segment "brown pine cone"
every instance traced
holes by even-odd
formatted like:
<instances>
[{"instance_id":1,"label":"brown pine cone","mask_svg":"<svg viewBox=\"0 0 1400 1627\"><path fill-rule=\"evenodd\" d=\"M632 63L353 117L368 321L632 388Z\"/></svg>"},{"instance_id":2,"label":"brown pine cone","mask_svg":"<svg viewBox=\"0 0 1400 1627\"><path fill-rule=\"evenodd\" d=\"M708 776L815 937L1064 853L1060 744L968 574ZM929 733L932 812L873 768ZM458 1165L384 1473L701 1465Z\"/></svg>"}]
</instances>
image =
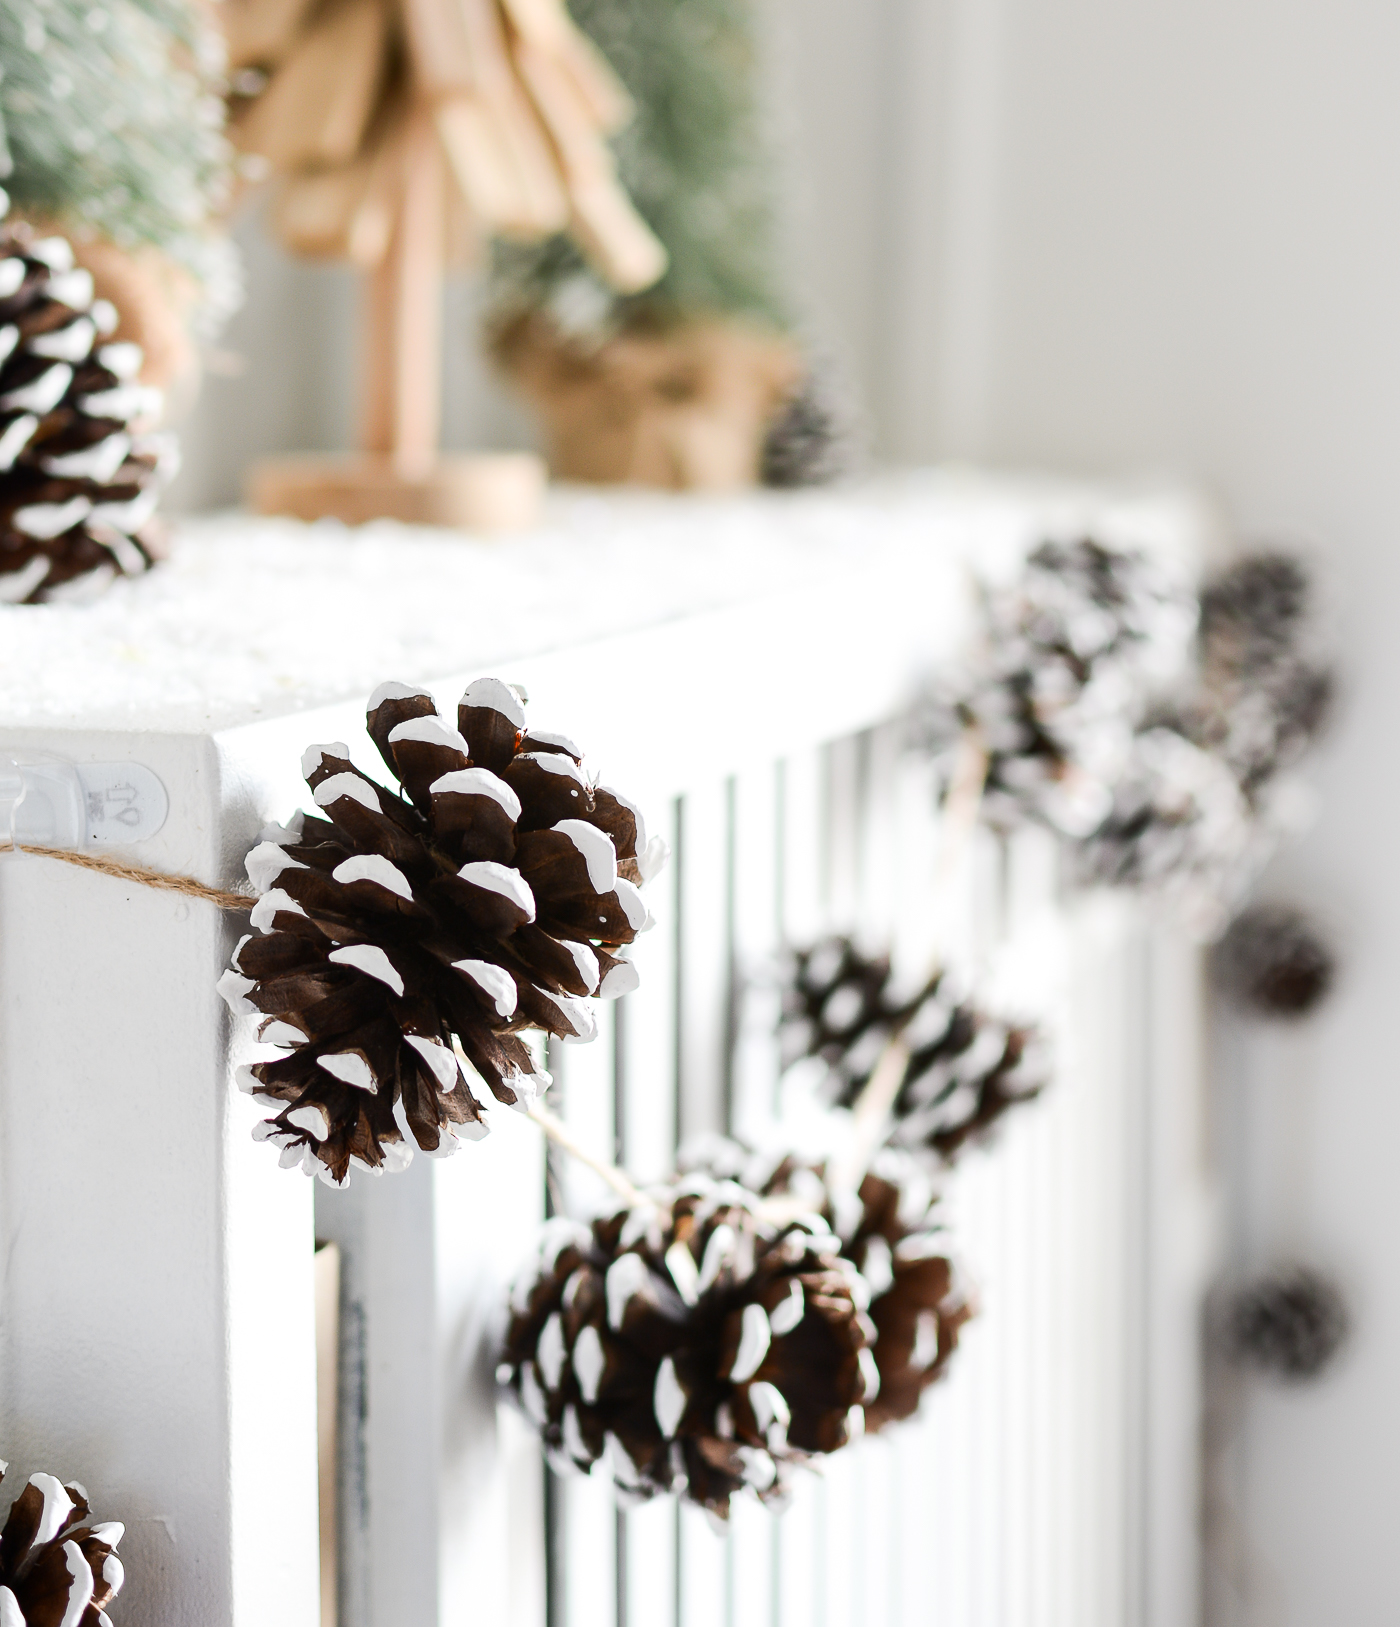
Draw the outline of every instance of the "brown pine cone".
<instances>
[{"instance_id":1,"label":"brown pine cone","mask_svg":"<svg viewBox=\"0 0 1400 1627\"><path fill-rule=\"evenodd\" d=\"M116 575L140 574L151 565L155 543L150 523L160 492L174 475L178 460L173 437L150 432L161 408L160 393L139 383L142 355L138 346L103 342L117 325L117 313L107 301L94 301L91 273L74 267L72 246L60 236L37 239L23 223L0 225L0 602L33 603L97 591Z\"/></svg>"},{"instance_id":2,"label":"brown pine cone","mask_svg":"<svg viewBox=\"0 0 1400 1627\"><path fill-rule=\"evenodd\" d=\"M115 1551L125 1531L120 1522L90 1523L87 1493L78 1483L64 1485L51 1475L34 1473L12 1505L0 1538L0 1627L112 1627L104 1610L123 1586L124 1570ZM8 1466L0 1460L0 1482Z\"/></svg>"},{"instance_id":3,"label":"brown pine cone","mask_svg":"<svg viewBox=\"0 0 1400 1627\"><path fill-rule=\"evenodd\" d=\"M248 875L262 895L250 918L257 933L241 940L219 988L235 1013L265 1013L258 1038L287 1048L285 1056L240 1070L241 1087L280 1106L254 1133L282 1148L282 1162L344 1185L352 1162L373 1172L404 1167L416 1148L438 1156L486 1133L481 1107L454 1052L454 1043L501 1103L527 1107L549 1082L518 1035L532 1029L569 1041L591 1039L597 1029L588 996L617 997L636 986L636 972L620 951L651 922L637 886L664 861L664 843L647 843L641 814L625 797L584 777L577 748L561 737L527 732L522 702L505 683L490 678L474 681L460 701L455 729L442 720L425 690L393 683L382 685L369 700L367 730L406 794L390 792L354 768L343 743L308 748L302 766L322 818L299 815L286 830L275 827L247 858Z\"/></svg>"},{"instance_id":4,"label":"brown pine cone","mask_svg":"<svg viewBox=\"0 0 1400 1627\"><path fill-rule=\"evenodd\" d=\"M869 1315L876 1329L873 1352L880 1381L878 1393L864 1406L867 1433L916 1413L923 1391L946 1373L963 1326L975 1312L938 1209L938 1193L927 1175L907 1156L885 1149L863 1178L858 1194L835 1192L827 1183L825 1163L788 1153L775 1158L727 1137L704 1137L681 1152L681 1168L737 1181L764 1198L791 1198L808 1204L838 1236L843 1256L859 1270L869 1291Z\"/></svg>"},{"instance_id":5,"label":"brown pine cone","mask_svg":"<svg viewBox=\"0 0 1400 1627\"><path fill-rule=\"evenodd\" d=\"M863 1427L861 1408L878 1388L863 1281L840 1253L838 1242L815 1217L778 1224L764 1220L756 1197L736 1185L697 1176L587 1226L561 1218L546 1225L535 1264L516 1282L500 1377L540 1429L553 1461L587 1471L603 1457L622 1491L639 1499L674 1491L725 1519L732 1496L747 1487L765 1502L781 1498L791 1465L843 1448Z\"/></svg>"},{"instance_id":6,"label":"brown pine cone","mask_svg":"<svg viewBox=\"0 0 1400 1627\"><path fill-rule=\"evenodd\" d=\"M895 991L888 958L866 956L847 938L833 938L793 954L787 971L782 1024L784 1058L788 1065L801 1056L818 1056L831 1070L831 1093L835 1104L849 1108L858 1099L891 1036L902 1032L912 1055L895 1104L890 1144L906 1150L930 1152L949 1162L968 1139L982 1135L1007 1109L1038 1094L1049 1080L1048 1047L1036 1025L1011 1023L977 1006L958 991L948 973L937 973L910 999Z\"/></svg>"}]
</instances>

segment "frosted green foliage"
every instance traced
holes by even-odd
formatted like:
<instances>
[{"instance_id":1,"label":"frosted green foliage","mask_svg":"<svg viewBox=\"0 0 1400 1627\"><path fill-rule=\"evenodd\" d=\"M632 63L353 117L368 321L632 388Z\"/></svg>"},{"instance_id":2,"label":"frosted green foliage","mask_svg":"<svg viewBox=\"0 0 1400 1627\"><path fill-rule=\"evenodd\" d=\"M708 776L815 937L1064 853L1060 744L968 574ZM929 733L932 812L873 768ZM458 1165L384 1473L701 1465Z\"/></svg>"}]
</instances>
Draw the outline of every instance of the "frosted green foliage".
<instances>
[{"instance_id":1,"label":"frosted green foliage","mask_svg":"<svg viewBox=\"0 0 1400 1627\"><path fill-rule=\"evenodd\" d=\"M563 236L538 245L498 244L493 268L493 305L499 315L544 306L566 332L599 333L634 322L663 323L708 314L745 317L785 330L791 321L778 270L775 187L776 164L761 107L755 0L569 0L573 18L601 49L635 100L636 116L615 141L621 180L634 203L668 250L669 270L655 287L635 296L616 296L590 271L577 249Z\"/></svg>"},{"instance_id":2,"label":"frosted green foliage","mask_svg":"<svg viewBox=\"0 0 1400 1627\"><path fill-rule=\"evenodd\" d=\"M0 172L17 210L56 219L74 236L96 233L127 249L154 246L185 266L203 283L211 305L228 304L232 253L208 223L225 199L230 165L218 88L223 65L222 41L193 0L0 0Z\"/></svg>"}]
</instances>

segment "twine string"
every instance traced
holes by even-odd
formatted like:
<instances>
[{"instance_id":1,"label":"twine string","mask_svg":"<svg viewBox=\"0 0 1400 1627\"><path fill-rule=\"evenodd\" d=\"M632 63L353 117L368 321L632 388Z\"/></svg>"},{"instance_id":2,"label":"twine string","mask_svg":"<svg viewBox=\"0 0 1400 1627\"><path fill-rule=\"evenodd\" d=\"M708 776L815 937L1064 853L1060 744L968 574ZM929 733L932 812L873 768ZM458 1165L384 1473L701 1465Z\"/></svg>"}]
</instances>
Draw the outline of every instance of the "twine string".
<instances>
[{"instance_id":1,"label":"twine string","mask_svg":"<svg viewBox=\"0 0 1400 1627\"><path fill-rule=\"evenodd\" d=\"M192 877L167 873L150 868L79 851L16 842L12 839L0 845L0 852L13 851L56 860L120 880L207 901L225 910L244 912L250 911L259 900L248 894L209 886Z\"/></svg>"}]
</instances>

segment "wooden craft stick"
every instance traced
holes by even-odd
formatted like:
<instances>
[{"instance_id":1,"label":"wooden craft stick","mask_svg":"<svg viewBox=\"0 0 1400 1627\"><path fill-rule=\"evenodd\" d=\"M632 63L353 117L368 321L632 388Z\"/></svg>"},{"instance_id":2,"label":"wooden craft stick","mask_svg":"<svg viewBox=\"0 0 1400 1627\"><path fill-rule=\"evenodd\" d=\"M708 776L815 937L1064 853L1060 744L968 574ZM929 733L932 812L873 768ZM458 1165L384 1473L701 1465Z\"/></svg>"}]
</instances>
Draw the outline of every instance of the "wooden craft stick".
<instances>
[{"instance_id":1,"label":"wooden craft stick","mask_svg":"<svg viewBox=\"0 0 1400 1627\"><path fill-rule=\"evenodd\" d=\"M379 98L387 57L388 20L383 0L342 0L341 4L301 38L296 47L232 132L239 147L263 155L274 168L283 170L347 164L357 155Z\"/></svg>"}]
</instances>

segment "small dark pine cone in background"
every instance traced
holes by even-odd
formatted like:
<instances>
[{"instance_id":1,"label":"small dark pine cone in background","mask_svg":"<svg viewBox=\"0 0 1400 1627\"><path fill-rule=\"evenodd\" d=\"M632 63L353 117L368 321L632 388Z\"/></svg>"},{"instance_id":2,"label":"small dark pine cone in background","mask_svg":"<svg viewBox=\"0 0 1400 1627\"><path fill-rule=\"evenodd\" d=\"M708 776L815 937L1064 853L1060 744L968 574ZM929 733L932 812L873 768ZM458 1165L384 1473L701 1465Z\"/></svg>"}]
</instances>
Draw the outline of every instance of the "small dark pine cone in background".
<instances>
[{"instance_id":1,"label":"small dark pine cone in background","mask_svg":"<svg viewBox=\"0 0 1400 1627\"><path fill-rule=\"evenodd\" d=\"M1345 1297L1335 1282L1306 1265L1279 1269L1238 1293L1228 1309L1225 1328L1226 1347L1237 1361L1291 1381L1309 1380L1321 1374L1344 1344L1351 1324Z\"/></svg>"},{"instance_id":2,"label":"small dark pine cone in background","mask_svg":"<svg viewBox=\"0 0 1400 1627\"><path fill-rule=\"evenodd\" d=\"M1231 925L1215 952L1221 984L1240 1004L1263 1015L1298 1018L1311 1012L1324 1000L1332 986L1336 969L1334 952L1316 924L1305 912L1285 904L1265 903L1246 909Z\"/></svg>"},{"instance_id":3,"label":"small dark pine cone in background","mask_svg":"<svg viewBox=\"0 0 1400 1627\"><path fill-rule=\"evenodd\" d=\"M868 1313L876 1331L872 1349L880 1381L878 1393L864 1405L866 1432L915 1415L924 1390L946 1373L964 1324L974 1315L974 1308L938 1208L938 1193L927 1173L910 1157L885 1148L863 1178L858 1193L835 1194L827 1183L825 1165L790 1154L762 1153L728 1137L706 1136L681 1149L681 1168L735 1181L764 1198L796 1199L810 1206L839 1238L843 1255L861 1272L870 1297Z\"/></svg>"},{"instance_id":4,"label":"small dark pine cone in background","mask_svg":"<svg viewBox=\"0 0 1400 1627\"><path fill-rule=\"evenodd\" d=\"M901 1030L912 1054L895 1103L890 1145L952 1161L966 1141L984 1134L1007 1109L1036 1095L1049 1080L1049 1047L1036 1024L1008 1022L964 997L948 973L938 973L909 998L895 992L888 957L866 957L849 938L832 938L793 955L784 1001L782 1050L787 1064L805 1055L818 1056L831 1071L830 1093L836 1106L851 1107L859 1097L891 1036Z\"/></svg>"},{"instance_id":5,"label":"small dark pine cone in background","mask_svg":"<svg viewBox=\"0 0 1400 1627\"><path fill-rule=\"evenodd\" d=\"M65 1485L51 1475L36 1473L14 1501L0 1537L0 1627L112 1627L104 1611L123 1585L124 1571L116 1550L125 1530L119 1522L92 1523L86 1490L76 1483ZM0 1482L8 1466L0 1460Z\"/></svg>"},{"instance_id":6,"label":"small dark pine cone in background","mask_svg":"<svg viewBox=\"0 0 1400 1627\"><path fill-rule=\"evenodd\" d=\"M925 745L947 754L959 731L974 727L989 757L981 813L991 824L1010 829L1031 817L1072 838L1092 831L1110 810L1112 787L1127 757L1133 728L1157 685L1171 678L1188 651L1195 610L1145 555L1084 540L1071 544L1047 542L1030 555L1014 583L987 595L985 652L965 682L931 701L920 726Z\"/></svg>"},{"instance_id":7,"label":"small dark pine cone in background","mask_svg":"<svg viewBox=\"0 0 1400 1627\"><path fill-rule=\"evenodd\" d=\"M650 921L638 887L664 862L664 843L647 840L640 812L620 794L585 778L578 749L564 737L528 731L522 701L507 685L489 677L472 683L460 701L455 729L441 718L425 690L394 683L382 685L369 700L367 730L405 794L384 789L354 766L343 743L308 748L302 766L321 817L297 816L288 829L273 828L247 858L248 874L262 896L219 988L235 1014L262 1013L259 1039L286 1048L284 1056L239 1070L241 1087L278 1105L276 1115L254 1131L282 1149L282 1162L343 1185L353 1164L373 1172L404 1167L416 1149L438 1156L486 1133L481 1107L454 1051L454 1042L500 1102L527 1107L549 1082L518 1035L530 1029L570 1041L592 1039L597 1025L587 997L613 998L636 987L636 972L621 952Z\"/></svg>"},{"instance_id":8,"label":"small dark pine cone in background","mask_svg":"<svg viewBox=\"0 0 1400 1627\"><path fill-rule=\"evenodd\" d=\"M587 1226L561 1218L546 1224L535 1263L517 1281L499 1376L540 1430L553 1462L587 1471L602 1458L623 1494L641 1499L676 1492L724 1519L732 1496L747 1488L767 1502L782 1497L791 1466L840 1449L863 1429L862 1408L878 1391L864 1281L841 1255L839 1242L815 1216L779 1223L764 1220L759 1199L733 1183L696 1175Z\"/></svg>"},{"instance_id":9,"label":"small dark pine cone in background","mask_svg":"<svg viewBox=\"0 0 1400 1627\"><path fill-rule=\"evenodd\" d=\"M118 320L111 304L94 300L91 273L74 267L71 246L61 237L36 238L23 223L0 224L0 602L32 603L97 592L117 575L140 574L153 560L152 516L160 493L174 475L178 462L174 438L152 430L161 410L161 393L139 383L142 353L134 344L105 342ZM9 205L0 191L0 217Z\"/></svg>"},{"instance_id":10,"label":"small dark pine cone in background","mask_svg":"<svg viewBox=\"0 0 1400 1627\"><path fill-rule=\"evenodd\" d=\"M838 386L829 366L813 366L786 399L766 433L759 467L762 484L775 488L802 488L829 484L852 473L858 458L855 410Z\"/></svg>"}]
</instances>

